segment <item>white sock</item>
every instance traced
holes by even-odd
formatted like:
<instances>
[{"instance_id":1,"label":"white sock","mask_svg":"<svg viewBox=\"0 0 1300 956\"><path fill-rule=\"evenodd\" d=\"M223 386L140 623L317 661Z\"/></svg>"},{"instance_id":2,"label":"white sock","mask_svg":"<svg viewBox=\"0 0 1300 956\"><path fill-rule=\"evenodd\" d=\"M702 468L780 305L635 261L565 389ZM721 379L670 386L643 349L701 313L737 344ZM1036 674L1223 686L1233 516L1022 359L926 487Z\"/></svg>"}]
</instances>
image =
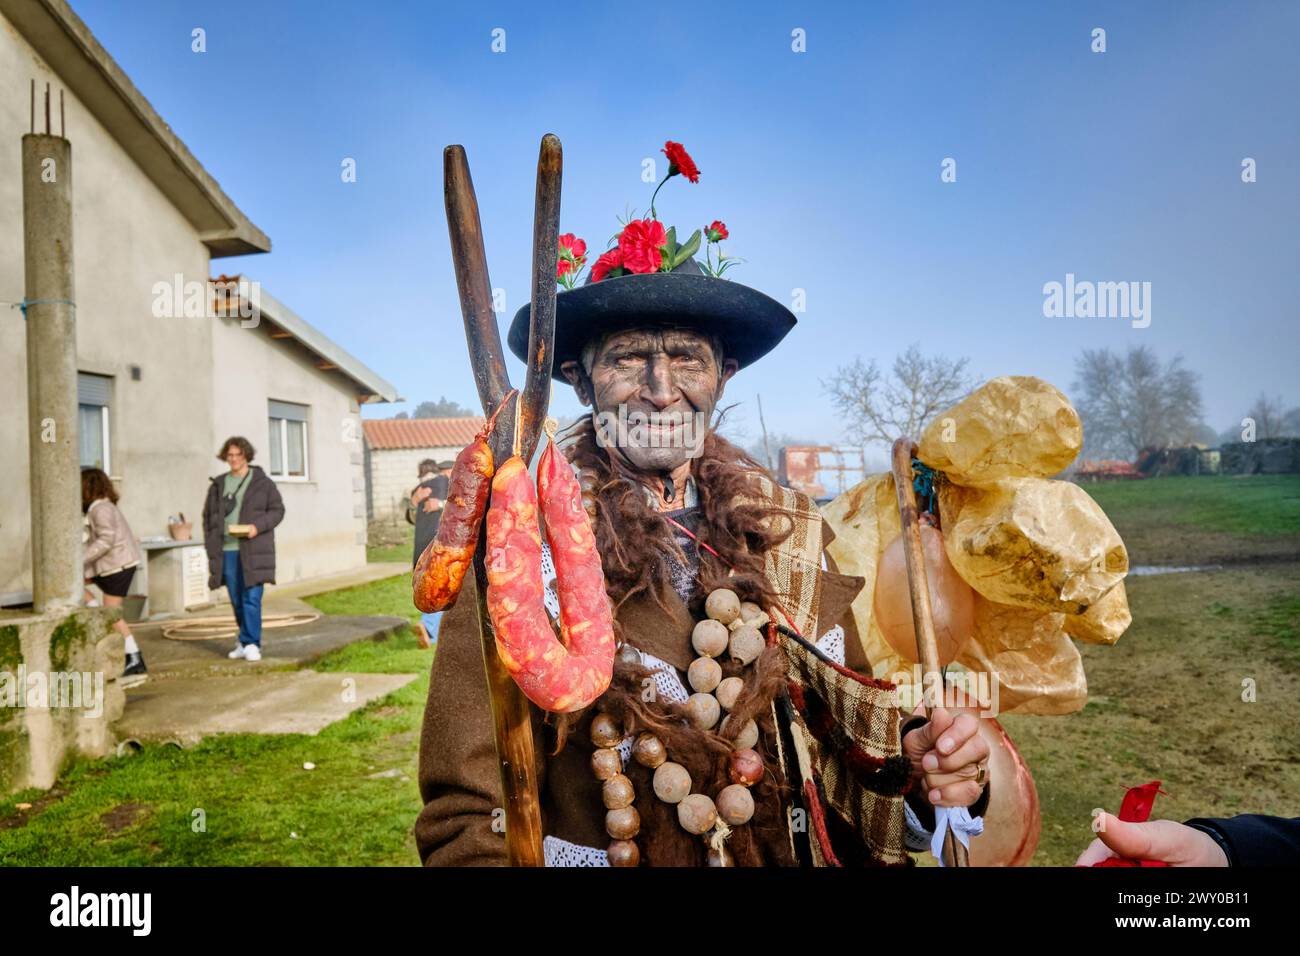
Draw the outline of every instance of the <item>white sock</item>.
<instances>
[{"instance_id":1,"label":"white sock","mask_svg":"<svg viewBox=\"0 0 1300 956\"><path fill-rule=\"evenodd\" d=\"M133 634L127 634L125 637L125 652L128 654L134 654L139 653L139 647Z\"/></svg>"}]
</instances>

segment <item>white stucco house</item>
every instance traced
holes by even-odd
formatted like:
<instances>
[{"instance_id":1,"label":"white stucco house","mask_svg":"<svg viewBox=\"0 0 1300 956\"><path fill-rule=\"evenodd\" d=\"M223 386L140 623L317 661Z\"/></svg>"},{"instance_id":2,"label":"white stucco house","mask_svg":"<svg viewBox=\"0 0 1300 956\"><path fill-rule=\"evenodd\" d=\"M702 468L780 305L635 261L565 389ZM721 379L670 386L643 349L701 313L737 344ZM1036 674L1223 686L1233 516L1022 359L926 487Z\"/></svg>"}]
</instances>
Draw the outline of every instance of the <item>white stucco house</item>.
<instances>
[{"instance_id":1,"label":"white stucco house","mask_svg":"<svg viewBox=\"0 0 1300 956\"><path fill-rule=\"evenodd\" d=\"M23 315L24 273L20 139L32 126L29 90L61 92L65 134L72 145L73 239L81 464L102 466L114 479L127 520L150 549L149 576L161 596L172 568L196 562L193 546L183 561L167 555L168 517L182 512L193 521L196 537L208 479L226 469L214 456L226 436L243 435L257 448L256 460L280 485L287 516L276 534L280 583L351 569L365 563L367 497L360 405L398 400L395 388L244 275L232 279L226 292L212 290L215 259L270 251L271 242L230 199L125 75L64 0L0 0L0 304L0 482L12 492L0 497L0 606L30 601L31 565L25 336ZM208 599L193 590L193 573L181 606Z\"/></svg>"}]
</instances>

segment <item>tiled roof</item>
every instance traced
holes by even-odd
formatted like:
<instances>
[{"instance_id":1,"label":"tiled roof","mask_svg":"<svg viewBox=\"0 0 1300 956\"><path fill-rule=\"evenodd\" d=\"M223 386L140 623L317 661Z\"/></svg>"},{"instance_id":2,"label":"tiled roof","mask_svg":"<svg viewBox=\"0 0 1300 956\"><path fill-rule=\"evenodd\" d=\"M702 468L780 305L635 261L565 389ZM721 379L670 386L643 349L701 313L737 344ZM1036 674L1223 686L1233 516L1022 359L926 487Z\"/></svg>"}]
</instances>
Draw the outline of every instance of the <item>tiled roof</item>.
<instances>
[{"instance_id":1,"label":"tiled roof","mask_svg":"<svg viewBox=\"0 0 1300 956\"><path fill-rule=\"evenodd\" d=\"M466 417L418 419L363 419L364 433L370 448L380 450L432 448L462 448L470 443L486 421L481 415Z\"/></svg>"}]
</instances>

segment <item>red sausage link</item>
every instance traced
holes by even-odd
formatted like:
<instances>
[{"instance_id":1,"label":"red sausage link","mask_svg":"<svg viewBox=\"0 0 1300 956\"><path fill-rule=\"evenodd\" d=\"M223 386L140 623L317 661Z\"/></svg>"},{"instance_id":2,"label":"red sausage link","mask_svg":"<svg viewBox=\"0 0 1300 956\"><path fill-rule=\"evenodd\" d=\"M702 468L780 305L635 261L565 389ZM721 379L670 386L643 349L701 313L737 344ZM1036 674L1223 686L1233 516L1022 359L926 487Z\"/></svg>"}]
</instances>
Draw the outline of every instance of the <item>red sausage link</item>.
<instances>
[{"instance_id":1,"label":"red sausage link","mask_svg":"<svg viewBox=\"0 0 1300 956\"><path fill-rule=\"evenodd\" d=\"M458 455L449 483L449 489L437 535L420 556L413 573L413 597L416 607L423 612L441 611L454 604L462 586L465 575L472 561L494 471L493 457L485 439L477 438Z\"/></svg>"},{"instance_id":2,"label":"red sausage link","mask_svg":"<svg viewBox=\"0 0 1300 956\"><path fill-rule=\"evenodd\" d=\"M474 555L494 472L494 460L488 442L499 414L506 406L512 390L470 444L461 451L454 464L437 536L426 548L418 560L412 576L413 600L416 607L423 612L441 611L455 603Z\"/></svg>"},{"instance_id":3,"label":"red sausage link","mask_svg":"<svg viewBox=\"0 0 1300 956\"><path fill-rule=\"evenodd\" d=\"M565 644L556 638L544 606L541 570L541 538L537 517L537 496L523 460L516 456L503 465L492 482L492 504L487 519L487 605L495 629L498 652L509 673L530 700L547 711L570 712L590 706L607 688L612 676L614 645L612 617L594 539L582 508L579 488L570 468L551 445L543 455L539 473L547 531L557 569L557 585L561 598L561 626Z\"/></svg>"}]
</instances>

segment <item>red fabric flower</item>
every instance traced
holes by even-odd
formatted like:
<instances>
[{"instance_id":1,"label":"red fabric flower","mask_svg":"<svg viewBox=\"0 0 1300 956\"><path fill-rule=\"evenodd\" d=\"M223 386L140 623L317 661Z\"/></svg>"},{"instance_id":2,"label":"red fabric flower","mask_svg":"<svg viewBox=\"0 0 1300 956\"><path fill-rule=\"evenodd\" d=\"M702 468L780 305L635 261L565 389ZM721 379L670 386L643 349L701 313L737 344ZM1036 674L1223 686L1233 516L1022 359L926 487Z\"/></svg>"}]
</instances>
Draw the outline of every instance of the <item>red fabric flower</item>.
<instances>
[{"instance_id":1,"label":"red fabric flower","mask_svg":"<svg viewBox=\"0 0 1300 956\"><path fill-rule=\"evenodd\" d=\"M725 224L721 221L715 220L710 225L705 228L706 239L711 242L716 242L729 237L729 233Z\"/></svg>"},{"instance_id":2,"label":"red fabric flower","mask_svg":"<svg viewBox=\"0 0 1300 956\"><path fill-rule=\"evenodd\" d=\"M666 141L663 151L670 161L669 176L679 172L693 183L699 183L699 170L682 144L671 141Z\"/></svg>"},{"instance_id":3,"label":"red fabric flower","mask_svg":"<svg viewBox=\"0 0 1300 956\"><path fill-rule=\"evenodd\" d=\"M602 254L594 263L591 268L591 281L595 282L605 279L610 271L616 269L620 270L620 275L623 265L623 251L617 247Z\"/></svg>"},{"instance_id":4,"label":"red fabric flower","mask_svg":"<svg viewBox=\"0 0 1300 956\"><path fill-rule=\"evenodd\" d=\"M667 238L663 224L655 220L630 220L619 237L619 248L622 258L622 265L631 273L643 274L658 271L662 262L662 247L666 244Z\"/></svg>"}]
</instances>

